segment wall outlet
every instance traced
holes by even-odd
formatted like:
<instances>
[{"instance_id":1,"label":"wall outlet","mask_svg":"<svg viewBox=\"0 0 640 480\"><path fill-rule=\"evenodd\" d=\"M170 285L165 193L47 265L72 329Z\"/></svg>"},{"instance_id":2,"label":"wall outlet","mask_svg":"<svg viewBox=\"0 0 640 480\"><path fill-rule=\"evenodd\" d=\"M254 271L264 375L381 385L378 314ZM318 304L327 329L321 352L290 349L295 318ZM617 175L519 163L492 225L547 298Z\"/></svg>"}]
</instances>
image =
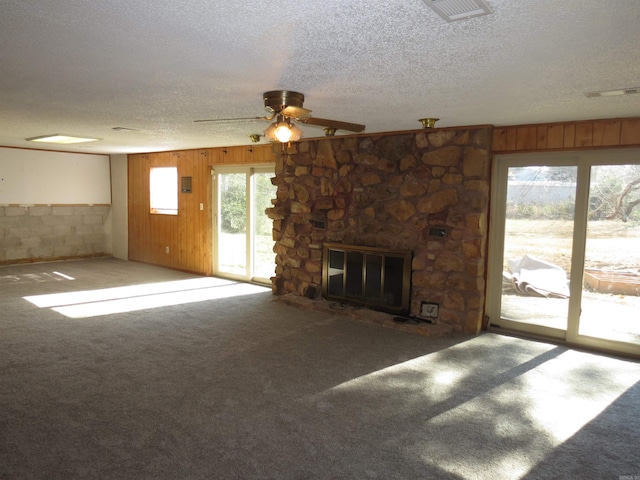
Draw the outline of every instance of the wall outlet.
<instances>
[{"instance_id":1,"label":"wall outlet","mask_svg":"<svg viewBox=\"0 0 640 480\"><path fill-rule=\"evenodd\" d=\"M170 250L169 246L166 246L165 249L165 253L167 253L167 255L170 251Z\"/></svg>"},{"instance_id":2,"label":"wall outlet","mask_svg":"<svg viewBox=\"0 0 640 480\"><path fill-rule=\"evenodd\" d=\"M437 318L439 309L439 304L435 303L427 302L421 302L420 316L428 318Z\"/></svg>"}]
</instances>

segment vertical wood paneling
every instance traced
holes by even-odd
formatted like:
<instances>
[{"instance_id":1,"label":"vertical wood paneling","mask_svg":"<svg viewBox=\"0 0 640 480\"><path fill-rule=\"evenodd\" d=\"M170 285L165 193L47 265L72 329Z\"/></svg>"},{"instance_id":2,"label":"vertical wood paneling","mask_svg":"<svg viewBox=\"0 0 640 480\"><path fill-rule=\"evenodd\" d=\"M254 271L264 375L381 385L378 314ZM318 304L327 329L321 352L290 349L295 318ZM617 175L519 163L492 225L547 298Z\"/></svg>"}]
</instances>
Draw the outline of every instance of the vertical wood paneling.
<instances>
[{"instance_id":1,"label":"vertical wood paneling","mask_svg":"<svg viewBox=\"0 0 640 480\"><path fill-rule=\"evenodd\" d=\"M221 151L219 158L221 163L225 165L229 165L240 164L242 163L241 152L237 147L224 147Z\"/></svg>"},{"instance_id":2,"label":"vertical wood paneling","mask_svg":"<svg viewBox=\"0 0 640 480\"><path fill-rule=\"evenodd\" d=\"M574 146L579 147L588 147L592 146L593 142L593 123L581 123L576 125Z\"/></svg>"},{"instance_id":3,"label":"vertical wood paneling","mask_svg":"<svg viewBox=\"0 0 640 480\"><path fill-rule=\"evenodd\" d=\"M270 150L268 145L256 145L250 147L246 149L247 153L247 157L248 163L264 163L266 160L266 155L268 150Z\"/></svg>"},{"instance_id":4,"label":"vertical wood paneling","mask_svg":"<svg viewBox=\"0 0 640 480\"><path fill-rule=\"evenodd\" d=\"M535 149L537 144L537 129L534 125L534 127L518 127L516 130L516 150L528 150Z\"/></svg>"},{"instance_id":5,"label":"vertical wood paneling","mask_svg":"<svg viewBox=\"0 0 640 480\"><path fill-rule=\"evenodd\" d=\"M148 182L148 178L144 173L146 156L141 154L129 155L128 160L128 213L129 219L128 223L129 227L128 243L129 258L143 260L142 256L144 251L143 241L149 235L146 217L140 215L140 212L149 210L148 205L148 195L144 194L149 191Z\"/></svg>"},{"instance_id":6,"label":"vertical wood paneling","mask_svg":"<svg viewBox=\"0 0 640 480\"><path fill-rule=\"evenodd\" d=\"M268 162L268 156L271 151L271 145L260 144L262 145L252 145L247 147L243 147L242 157L243 159L243 163L251 164L264 163Z\"/></svg>"},{"instance_id":7,"label":"vertical wood paneling","mask_svg":"<svg viewBox=\"0 0 640 480\"><path fill-rule=\"evenodd\" d=\"M628 119L609 119L534 125L521 125L495 128L493 134L493 143L492 150L497 153L508 152L557 150L570 149L581 149L623 146L640 146L640 118L632 118Z\"/></svg>"},{"instance_id":8,"label":"vertical wood paneling","mask_svg":"<svg viewBox=\"0 0 640 480\"><path fill-rule=\"evenodd\" d=\"M623 145L631 145L640 144L640 119L626 119L621 122L621 134L620 143Z\"/></svg>"},{"instance_id":9,"label":"vertical wood paneling","mask_svg":"<svg viewBox=\"0 0 640 480\"><path fill-rule=\"evenodd\" d=\"M620 130L621 122L618 120L600 121L594 122L593 127L593 146L614 146L620 144Z\"/></svg>"},{"instance_id":10,"label":"vertical wood paneling","mask_svg":"<svg viewBox=\"0 0 640 480\"><path fill-rule=\"evenodd\" d=\"M269 145L232 147L128 155L129 235L129 259L208 275L212 274L212 178L210 172L212 168L219 164L266 163L275 163L275 157L272 153ZM178 215L159 215L150 213L149 198L149 168L157 166L178 166L179 208ZM180 187L181 177L192 176L192 193L182 193ZM204 207L200 211L200 203ZM169 254L165 253L169 246Z\"/></svg>"},{"instance_id":11,"label":"vertical wood paneling","mask_svg":"<svg viewBox=\"0 0 640 480\"><path fill-rule=\"evenodd\" d=\"M184 157L179 165L179 177L192 177L192 189L191 193L185 193L179 190L178 236L179 240L178 245L178 254L179 266L187 270L198 271L200 266L199 263L194 260L201 246L194 242L194 232L198 229L200 225L198 212L194 206L199 196L200 187L200 183L195 175L196 168L195 159L198 155L194 155L194 151L184 152ZM191 246L195 247L196 251Z\"/></svg>"},{"instance_id":12,"label":"vertical wood paneling","mask_svg":"<svg viewBox=\"0 0 640 480\"><path fill-rule=\"evenodd\" d=\"M220 150L222 149L216 148L208 148L210 149L206 149L206 151L207 165L212 166L220 163L219 157L220 155Z\"/></svg>"},{"instance_id":13,"label":"vertical wood paneling","mask_svg":"<svg viewBox=\"0 0 640 480\"><path fill-rule=\"evenodd\" d=\"M495 128L493 132L492 146L493 150L498 151L502 151L506 150L506 144L507 128Z\"/></svg>"},{"instance_id":14,"label":"vertical wood paneling","mask_svg":"<svg viewBox=\"0 0 640 480\"><path fill-rule=\"evenodd\" d=\"M176 248L177 244L175 240L176 222L177 216L173 215L161 215L148 213L150 225L149 237L146 240L147 249L146 247L147 255L143 256L145 262L170 267L175 267L177 252ZM166 252L166 247L169 247L169 253Z\"/></svg>"},{"instance_id":15,"label":"vertical wood paneling","mask_svg":"<svg viewBox=\"0 0 640 480\"><path fill-rule=\"evenodd\" d=\"M571 123L564 125L563 142L563 148L571 148L575 147L575 124Z\"/></svg>"},{"instance_id":16,"label":"vertical wood paneling","mask_svg":"<svg viewBox=\"0 0 640 480\"><path fill-rule=\"evenodd\" d=\"M604 126L603 145L609 146L622 145L624 144L621 141L621 121L619 120L604 121L605 128ZM640 140L634 143L640 144Z\"/></svg>"},{"instance_id":17,"label":"vertical wood paneling","mask_svg":"<svg viewBox=\"0 0 640 480\"><path fill-rule=\"evenodd\" d=\"M177 267L187 270L207 274L211 273L210 212L211 199L210 192L210 179L207 150L192 150L185 153L179 167L180 175L192 177L192 193L179 192L180 206L179 210L178 243L179 261Z\"/></svg>"},{"instance_id":18,"label":"vertical wood paneling","mask_svg":"<svg viewBox=\"0 0 640 480\"><path fill-rule=\"evenodd\" d=\"M548 128L545 126L537 126L536 130L537 138L536 145L536 149L546 149L548 142Z\"/></svg>"},{"instance_id":19,"label":"vertical wood paneling","mask_svg":"<svg viewBox=\"0 0 640 480\"><path fill-rule=\"evenodd\" d=\"M564 125L552 125L548 127L548 135L547 148L554 149L562 148L564 144Z\"/></svg>"},{"instance_id":20,"label":"vertical wood paneling","mask_svg":"<svg viewBox=\"0 0 640 480\"><path fill-rule=\"evenodd\" d=\"M199 151L199 169L198 173L200 193L198 202L202 202L205 210L199 211L200 219L200 227L196 233L196 241L200 243L203 247L200 252L201 272L207 275L213 274L212 255L212 209L213 205L212 194L212 188L213 180L211 174L210 157L212 150L208 149Z\"/></svg>"},{"instance_id":21,"label":"vertical wood paneling","mask_svg":"<svg viewBox=\"0 0 640 480\"><path fill-rule=\"evenodd\" d=\"M517 130L510 127L507 131L506 140L506 148L509 150L516 150L517 132Z\"/></svg>"}]
</instances>

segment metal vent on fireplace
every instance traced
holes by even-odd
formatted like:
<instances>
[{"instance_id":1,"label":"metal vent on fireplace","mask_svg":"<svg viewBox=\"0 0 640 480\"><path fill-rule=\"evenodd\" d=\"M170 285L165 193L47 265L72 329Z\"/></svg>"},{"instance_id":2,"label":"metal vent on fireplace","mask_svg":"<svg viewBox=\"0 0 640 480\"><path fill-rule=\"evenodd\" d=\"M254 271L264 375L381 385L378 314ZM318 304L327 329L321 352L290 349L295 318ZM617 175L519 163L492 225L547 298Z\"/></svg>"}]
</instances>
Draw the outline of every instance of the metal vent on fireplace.
<instances>
[{"instance_id":1,"label":"metal vent on fireplace","mask_svg":"<svg viewBox=\"0 0 640 480\"><path fill-rule=\"evenodd\" d=\"M431 8L447 22L451 22L463 20L474 17L481 16L493 13L485 0L424 0L427 5Z\"/></svg>"}]
</instances>

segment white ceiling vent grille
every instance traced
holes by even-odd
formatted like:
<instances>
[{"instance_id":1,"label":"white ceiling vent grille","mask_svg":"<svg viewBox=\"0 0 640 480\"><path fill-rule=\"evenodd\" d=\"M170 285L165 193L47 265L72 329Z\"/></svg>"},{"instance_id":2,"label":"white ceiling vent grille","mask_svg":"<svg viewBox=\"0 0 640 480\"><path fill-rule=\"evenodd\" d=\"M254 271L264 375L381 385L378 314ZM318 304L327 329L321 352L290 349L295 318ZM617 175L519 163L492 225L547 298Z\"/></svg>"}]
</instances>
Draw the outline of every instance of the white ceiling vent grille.
<instances>
[{"instance_id":1,"label":"white ceiling vent grille","mask_svg":"<svg viewBox=\"0 0 640 480\"><path fill-rule=\"evenodd\" d=\"M452 22L493 13L492 11L484 0L424 0L426 4L430 7L447 22Z\"/></svg>"},{"instance_id":2,"label":"white ceiling vent grille","mask_svg":"<svg viewBox=\"0 0 640 480\"><path fill-rule=\"evenodd\" d=\"M640 92L640 87L633 87L631 88L627 88L615 90L595 91L585 93L585 96L590 98L597 97L605 97L627 95L636 94Z\"/></svg>"}]
</instances>

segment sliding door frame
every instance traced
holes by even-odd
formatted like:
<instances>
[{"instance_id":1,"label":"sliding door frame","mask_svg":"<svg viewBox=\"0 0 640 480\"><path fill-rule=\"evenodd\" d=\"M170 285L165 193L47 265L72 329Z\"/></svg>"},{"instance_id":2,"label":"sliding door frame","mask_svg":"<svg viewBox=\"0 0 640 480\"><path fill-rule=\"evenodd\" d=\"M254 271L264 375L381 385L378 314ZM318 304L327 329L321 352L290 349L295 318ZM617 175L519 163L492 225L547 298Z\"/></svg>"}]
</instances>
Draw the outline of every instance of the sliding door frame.
<instances>
[{"instance_id":1,"label":"sliding door frame","mask_svg":"<svg viewBox=\"0 0 640 480\"><path fill-rule=\"evenodd\" d=\"M212 170L213 187L212 192L213 199L212 220L212 251L213 275L221 277L243 281L249 281L264 284L270 284L270 279L253 276L255 260L254 256L255 228L254 216L259 212L255 211L253 198L255 193L255 185L254 174L261 173L274 173L275 166L271 164L254 164L252 165L241 165L215 166ZM235 174L233 173L246 174L245 189L246 194L245 217L245 233L246 237L245 260L245 274L237 274L220 270L220 258L219 245L221 214L221 196L218 175L223 174Z\"/></svg>"},{"instance_id":2,"label":"sliding door frame","mask_svg":"<svg viewBox=\"0 0 640 480\"><path fill-rule=\"evenodd\" d=\"M640 346L633 344L583 335L579 333L587 233L590 179L591 167L601 165L619 165L640 163L640 149L605 149L591 151L546 153L528 153L496 155L493 162L491 208L490 217L487 292L487 303L486 312L489 318L489 325L562 341L569 344L633 355L640 356ZM501 318L502 276L505 240L506 204L509 168L524 166L577 166L577 181L573 227L570 292L566 331L522 322L513 321Z\"/></svg>"}]
</instances>

